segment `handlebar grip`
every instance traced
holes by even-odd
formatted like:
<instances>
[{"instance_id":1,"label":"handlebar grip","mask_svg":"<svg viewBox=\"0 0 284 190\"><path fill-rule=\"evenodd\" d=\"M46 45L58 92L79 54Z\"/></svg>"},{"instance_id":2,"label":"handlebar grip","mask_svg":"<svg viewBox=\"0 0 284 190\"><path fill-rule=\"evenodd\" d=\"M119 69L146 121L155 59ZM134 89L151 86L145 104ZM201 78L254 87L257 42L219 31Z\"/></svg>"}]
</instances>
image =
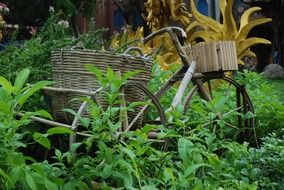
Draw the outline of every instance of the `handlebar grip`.
<instances>
[{"instance_id":1,"label":"handlebar grip","mask_svg":"<svg viewBox=\"0 0 284 190\"><path fill-rule=\"evenodd\" d=\"M133 51L137 51L135 52L139 53L140 56L143 56L143 52L141 48L137 47L131 47L127 49L126 49L123 54L124 55L128 54L128 52Z\"/></svg>"}]
</instances>

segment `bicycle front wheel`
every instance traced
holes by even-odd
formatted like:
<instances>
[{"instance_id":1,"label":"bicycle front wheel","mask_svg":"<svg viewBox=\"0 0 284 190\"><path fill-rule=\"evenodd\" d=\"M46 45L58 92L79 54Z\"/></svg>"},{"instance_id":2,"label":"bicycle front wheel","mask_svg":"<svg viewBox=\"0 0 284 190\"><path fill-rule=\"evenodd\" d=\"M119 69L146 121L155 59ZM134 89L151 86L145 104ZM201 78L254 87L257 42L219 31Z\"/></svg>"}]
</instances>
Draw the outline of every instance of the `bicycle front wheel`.
<instances>
[{"instance_id":1,"label":"bicycle front wheel","mask_svg":"<svg viewBox=\"0 0 284 190\"><path fill-rule=\"evenodd\" d=\"M199 123L201 126L212 127L213 131L222 137L236 139L239 141L244 141L251 140L251 137L254 132L254 119L253 115L254 111L252 103L248 94L244 86L232 79L224 76L216 77L217 76L212 77L204 75L204 77L193 80L195 84L186 97L185 100L184 113L191 115L194 119L194 115L198 117L200 121Z\"/></svg>"}]
</instances>

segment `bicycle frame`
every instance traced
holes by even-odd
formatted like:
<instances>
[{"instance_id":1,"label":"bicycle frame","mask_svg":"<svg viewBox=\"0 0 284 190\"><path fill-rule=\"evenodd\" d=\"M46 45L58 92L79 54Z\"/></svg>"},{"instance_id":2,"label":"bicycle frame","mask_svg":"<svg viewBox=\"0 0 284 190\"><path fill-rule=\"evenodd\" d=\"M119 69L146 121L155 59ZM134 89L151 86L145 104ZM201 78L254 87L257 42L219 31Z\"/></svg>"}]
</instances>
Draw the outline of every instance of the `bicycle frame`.
<instances>
[{"instance_id":1,"label":"bicycle frame","mask_svg":"<svg viewBox=\"0 0 284 190\"><path fill-rule=\"evenodd\" d=\"M187 36L184 30L178 27L169 27L163 28L151 34L143 39L142 42L146 43L157 36L162 34L164 33L168 33L172 42L176 49L181 59L183 66L166 82L165 83L157 92L153 94L145 88L144 90L143 88L144 93L148 94L148 96L151 95L152 100L155 105L159 105L155 107L162 107L159 102L158 99L170 89L175 83L179 81L183 81L188 70L191 69L190 74L189 80L187 80L182 88L185 88L190 81L192 80L192 76L194 72L195 68L195 62L190 60L189 56L188 56L179 40L177 33L180 33L181 39L184 41L187 37ZM138 114L130 124L130 125L124 130L129 131L136 121L142 114L144 112L149 108L150 104L151 103L147 103L141 110ZM204 98L205 97L207 100L211 100L209 96L204 89L205 88L201 85L200 86L200 92ZM158 111L161 116L160 118L163 125L167 124L166 123L164 113L163 113L158 110ZM174 108L178 102L179 104L179 101L175 97L172 104ZM183 95L184 91L184 89L182 89L180 94L177 95L179 100L179 98ZM197 83L202 84L201 83L198 78L194 78L195 83ZM136 87L137 87L143 84L140 84L136 83ZM155 97L155 99L153 98L152 97Z\"/></svg>"},{"instance_id":2,"label":"bicycle frame","mask_svg":"<svg viewBox=\"0 0 284 190\"><path fill-rule=\"evenodd\" d=\"M145 86L138 82L130 82L124 85L131 85L136 88L138 88L146 94L150 98L150 102L143 106L142 108L128 126L128 121L125 126L122 126L122 130L126 132L130 130L138 119L149 107L152 102L156 106L162 125L166 126L167 120L163 109L158 99L169 90L175 83L179 81L183 81L185 77L188 77L188 73L189 69L193 69L189 71L190 76L186 81L184 86L186 87L191 80L196 86L192 90L197 90L199 96L207 101L211 101L211 95L207 93L203 85L204 81L212 79L222 79L235 86L237 90L237 109L241 103L241 94L244 98L243 99L244 110L253 111L253 107L248 95L247 94L244 87L240 85L232 79L225 77L224 72L213 72L205 74L199 73L194 73L194 61L190 59L189 55L185 51L180 41L179 42L179 37L184 41L187 37L185 32L181 28L177 27L167 27L157 31L142 39L142 43L146 43L155 37L159 35L164 33L168 33L182 61L182 65L180 69L174 73L172 77L166 81L158 91L154 93L150 92ZM81 133L76 131L79 123L79 117L83 112L86 106L87 106L87 102L83 102L77 113L77 115L74 119L71 125L60 123L37 117L31 117L32 120L47 124L53 126L59 126L71 129L77 134L84 136L91 136L88 134ZM90 98L95 100L95 95L103 89L101 87L95 91L88 91L73 89L61 89L49 87L43 88L46 90L58 92L75 92L80 94L85 95ZM186 108L192 95L190 92L185 99L184 106ZM75 135L70 135L70 145L75 142ZM137 50L141 55L143 54L139 49L135 48L131 48L126 51ZM254 126L254 120L252 120L251 126ZM184 91L179 95L179 97L183 95ZM238 117L238 121L242 119L241 117ZM251 124L246 123L247 126Z\"/></svg>"},{"instance_id":3,"label":"bicycle frame","mask_svg":"<svg viewBox=\"0 0 284 190\"><path fill-rule=\"evenodd\" d=\"M166 126L167 121L166 120L165 114L160 105L159 98L169 90L176 82L183 81L188 70L192 65L193 61L190 60L189 55L187 55L183 47L178 38L177 33L180 33L182 40L186 40L186 35L182 28L176 27L166 27L155 32L144 38L143 42L146 43L150 40L159 35L163 33L168 33L180 57L182 62L182 66L171 78L167 80L159 90L153 94L146 88L141 84L136 83L135 86L143 90L151 99L150 103L146 104L137 115L130 124L125 130L126 131L130 130L133 125L138 118L149 108L151 102L154 104L156 105L157 110L159 114L162 125ZM212 79L222 79L235 86L237 90L237 108L241 107L240 97L241 93L244 98L243 101L245 113L248 109L249 110L253 111L253 107L250 99L244 88L232 79L225 76L224 72L220 71L221 72L212 72L204 74L200 73L194 73L192 77L188 82L192 81L195 86L198 93L201 98L207 101L212 101L212 95L207 92L203 84L205 80L206 81ZM186 97L184 102L185 110L188 105L189 101L187 100L192 97ZM252 119L249 124L246 120L244 125L248 126L249 125L254 126L254 119ZM242 118L238 116L239 124L239 128ZM222 117L220 114L220 120Z\"/></svg>"}]
</instances>

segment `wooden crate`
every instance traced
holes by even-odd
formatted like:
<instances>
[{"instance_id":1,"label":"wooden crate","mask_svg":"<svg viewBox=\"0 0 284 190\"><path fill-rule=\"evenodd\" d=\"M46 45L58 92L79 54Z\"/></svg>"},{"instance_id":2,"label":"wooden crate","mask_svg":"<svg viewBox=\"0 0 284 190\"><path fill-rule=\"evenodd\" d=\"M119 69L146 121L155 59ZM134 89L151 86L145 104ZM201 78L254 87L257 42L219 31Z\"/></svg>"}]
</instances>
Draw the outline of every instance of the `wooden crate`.
<instances>
[{"instance_id":1,"label":"wooden crate","mask_svg":"<svg viewBox=\"0 0 284 190\"><path fill-rule=\"evenodd\" d=\"M237 57L236 50L235 41L218 41L216 42L201 42L197 44L192 46L192 59L196 60L197 62L197 67L196 72L201 73L213 72L220 71L229 71L238 70Z\"/></svg>"}]
</instances>

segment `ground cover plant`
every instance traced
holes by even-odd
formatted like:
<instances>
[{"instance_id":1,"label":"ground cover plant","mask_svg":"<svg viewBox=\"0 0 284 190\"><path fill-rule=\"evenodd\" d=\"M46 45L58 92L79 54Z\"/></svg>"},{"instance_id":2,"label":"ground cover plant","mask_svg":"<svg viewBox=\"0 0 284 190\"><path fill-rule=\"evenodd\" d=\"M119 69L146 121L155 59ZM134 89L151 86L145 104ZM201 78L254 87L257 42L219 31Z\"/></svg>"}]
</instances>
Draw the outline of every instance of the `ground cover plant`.
<instances>
[{"instance_id":1,"label":"ground cover plant","mask_svg":"<svg viewBox=\"0 0 284 190\"><path fill-rule=\"evenodd\" d=\"M161 126L147 125L144 128L122 134L123 138L118 138L115 132L120 126L116 119L120 108L113 106L119 94L118 90L125 81L112 80L116 77L114 72L110 70L103 79L103 85L109 89L109 102L111 106L105 111L101 110L94 102L89 111L95 120L91 121L86 118L81 118L87 129L91 131L91 136L73 144L71 150L65 151L50 142L47 138L57 133L71 134L70 131L57 128L48 130L44 133L36 133L30 134L23 128L28 128L31 121L27 117L23 117L19 120L15 115L22 109L14 104L22 105L32 93L48 83L42 82L38 85L33 86L37 89L32 90L24 86L24 82L29 74L29 70L23 70L18 76L14 85L10 84L7 80L1 77L1 132L2 136L1 145L1 189L90 189L98 187L108 189L113 187L124 189L226 189L281 189L283 182L281 176L283 172L283 131L282 126L271 128L264 128L265 124L271 125L270 119L258 114L259 124L256 129L266 136L262 138L260 148L250 147L249 143L238 143L232 139L222 138L208 126L203 128L202 123L193 126L184 115L177 110L169 114L174 116L173 123L175 129L188 128L189 132L185 135L178 130L162 128ZM31 157L27 157L20 151L19 147L28 146L22 137L32 135L34 140L51 151L53 156L42 162L37 162ZM159 129L164 137L171 137L176 144L165 152L160 150L156 142L150 142L147 136L148 132L155 129ZM268 92L261 92L261 86L265 86L264 79L253 73L248 72L239 76L241 80L245 80L249 89L251 85L259 85L259 96ZM40 115L50 117L46 112L41 111L27 114ZM282 112L281 108L273 113L277 115ZM101 75L98 71L92 68L96 75ZM255 101L260 101L255 97Z\"/></svg>"},{"instance_id":2,"label":"ground cover plant","mask_svg":"<svg viewBox=\"0 0 284 190\"><path fill-rule=\"evenodd\" d=\"M58 27L57 23L62 19L58 15L52 18L44 30L39 34L19 47L9 47L1 53L0 65L1 63L0 92L0 189L25 189L40 190L45 189L52 190L61 189L65 190L98 189L196 189L237 189L241 190L266 189L283 189L284 157L284 133L283 129L284 111L283 100L274 86L279 86L280 81L272 82L253 72L244 71L237 74L236 80L246 86L255 108L255 114L249 116L255 118L256 124L255 132L258 140L258 148L254 139L249 139L245 142L238 142L236 135L228 136L222 132L226 129L229 133L237 133L233 129L224 128L221 122L208 122L215 114L208 103L195 99L188 113L184 114L179 107L166 114L170 122L168 129L158 125L147 124L142 128L117 135L117 129L122 125L118 119L120 112L134 107L120 107L120 88L133 73L129 73L125 76L120 76L110 69L104 74L94 67L87 67L106 90L106 95L109 105L104 111L95 102L88 100L90 104L88 111L90 117L80 117L82 125L80 131L89 135L77 137L77 141L68 150L55 140L67 141L69 135L74 135L73 131L58 127L35 126L29 118L34 115L52 119L51 115L47 111L41 110L33 101L41 97L35 93L50 82L42 81L51 77L49 57L51 49L75 45L78 41L72 38L72 32L68 28ZM160 69L158 61L154 61L152 79L147 87L154 92L180 65L172 65L170 70L164 71ZM158 141L164 138L170 138L170 145L167 151L161 151L162 143L148 139L148 133L154 130L159 131ZM176 90L177 86L160 99L164 108L169 106ZM40 147L39 151L27 154L25 150L35 146ZM101 31L90 36L93 43L101 35ZM148 117L153 119L156 111L150 111ZM91 44L87 44L89 48L98 48ZM90 42L83 36L83 41ZM215 102L222 101L223 96ZM234 102L228 98L229 104ZM65 110L72 114L73 110Z\"/></svg>"}]
</instances>

